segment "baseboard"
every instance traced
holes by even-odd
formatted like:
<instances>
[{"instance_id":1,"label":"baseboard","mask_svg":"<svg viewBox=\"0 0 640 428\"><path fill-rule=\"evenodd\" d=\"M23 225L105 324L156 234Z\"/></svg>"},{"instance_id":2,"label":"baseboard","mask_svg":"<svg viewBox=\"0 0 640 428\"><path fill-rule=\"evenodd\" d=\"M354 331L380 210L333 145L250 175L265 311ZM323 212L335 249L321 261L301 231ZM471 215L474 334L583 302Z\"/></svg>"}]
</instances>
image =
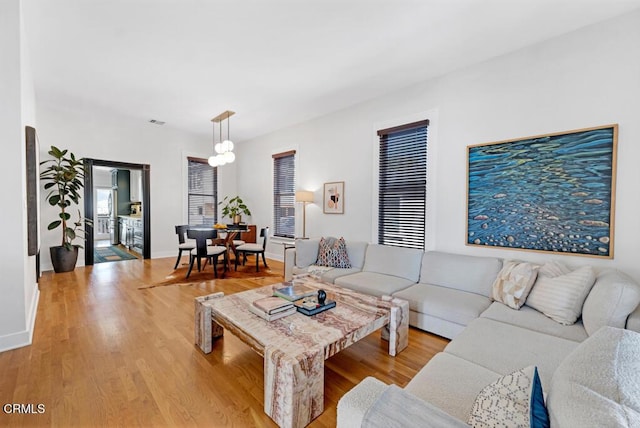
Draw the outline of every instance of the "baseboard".
<instances>
[{"instance_id":1,"label":"baseboard","mask_svg":"<svg viewBox=\"0 0 640 428\"><path fill-rule=\"evenodd\" d=\"M36 285L36 289L34 293L29 310L30 312L27 317L28 321L27 329L23 331L18 332L3 336L0 336L0 352L2 352L18 348L31 345L32 343L34 329L40 292Z\"/></svg>"}]
</instances>

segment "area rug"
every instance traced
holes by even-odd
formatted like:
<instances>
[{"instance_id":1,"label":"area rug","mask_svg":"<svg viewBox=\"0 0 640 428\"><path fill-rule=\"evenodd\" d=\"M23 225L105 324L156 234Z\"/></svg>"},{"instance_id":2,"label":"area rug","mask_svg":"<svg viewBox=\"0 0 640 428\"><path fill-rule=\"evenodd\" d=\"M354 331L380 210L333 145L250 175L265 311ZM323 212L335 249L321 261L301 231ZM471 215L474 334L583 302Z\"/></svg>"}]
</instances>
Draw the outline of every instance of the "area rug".
<instances>
[{"instance_id":1,"label":"area rug","mask_svg":"<svg viewBox=\"0 0 640 428\"><path fill-rule=\"evenodd\" d=\"M94 264L101 263L135 259L138 258L124 251L116 246L109 246L107 247L99 247L94 249Z\"/></svg>"},{"instance_id":2,"label":"area rug","mask_svg":"<svg viewBox=\"0 0 640 428\"><path fill-rule=\"evenodd\" d=\"M199 284L207 281L231 279L236 279L259 280L263 278L282 277L282 272L269 269L261 265L259 273L255 271L255 265L251 266L248 264L243 267L239 266L237 272L233 270L233 264L231 269L226 272L223 279L222 272L222 267L218 264L218 277L215 279L213 269L209 263L202 271L198 272L195 265L188 279L186 275L189 266L183 265L172 271L162 280L156 283L142 285L137 289L145 289L163 286L175 285L180 286L186 286Z\"/></svg>"}]
</instances>

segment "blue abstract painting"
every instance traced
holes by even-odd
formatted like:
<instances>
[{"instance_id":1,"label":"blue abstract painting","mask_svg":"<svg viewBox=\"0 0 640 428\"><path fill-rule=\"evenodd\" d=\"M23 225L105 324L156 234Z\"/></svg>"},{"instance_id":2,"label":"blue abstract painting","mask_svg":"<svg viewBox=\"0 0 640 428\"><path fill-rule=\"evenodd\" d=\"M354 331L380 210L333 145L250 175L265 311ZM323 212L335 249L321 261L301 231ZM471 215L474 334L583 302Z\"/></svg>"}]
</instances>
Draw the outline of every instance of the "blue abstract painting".
<instances>
[{"instance_id":1,"label":"blue abstract painting","mask_svg":"<svg viewBox=\"0 0 640 428\"><path fill-rule=\"evenodd\" d=\"M475 245L584 255L613 258L613 234L617 124L608 126L468 147L467 245Z\"/></svg>"}]
</instances>

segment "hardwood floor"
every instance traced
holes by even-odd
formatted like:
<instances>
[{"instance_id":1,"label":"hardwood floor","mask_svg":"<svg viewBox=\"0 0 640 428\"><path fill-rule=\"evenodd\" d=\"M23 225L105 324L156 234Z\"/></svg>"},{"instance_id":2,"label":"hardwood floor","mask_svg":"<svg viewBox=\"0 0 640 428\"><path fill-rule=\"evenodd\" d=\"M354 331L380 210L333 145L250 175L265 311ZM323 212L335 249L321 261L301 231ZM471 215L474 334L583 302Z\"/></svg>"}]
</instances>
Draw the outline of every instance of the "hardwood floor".
<instances>
[{"instance_id":1,"label":"hardwood floor","mask_svg":"<svg viewBox=\"0 0 640 428\"><path fill-rule=\"evenodd\" d=\"M41 292L32 346L0 353L0 403L34 404L32 414L6 413L0 410L0 426L20 427L27 426L81 427L142 426L271 427L276 426L263 411L263 359L229 332L214 344L213 353L205 355L194 345L193 318L195 297L221 291L227 294L282 281L282 277L213 280L189 285L137 289L143 285L161 281L172 272L174 258L105 263L61 274L45 273L40 282ZM386 382L404 386L421 367L448 343L445 339L411 328L409 347L394 358L386 354L387 345L376 332L325 362L325 411L309 427L334 427L336 422L336 404L340 397L367 376L375 376ZM282 263L270 259L270 270L282 272ZM44 413L37 413L37 404L44 404Z\"/></svg>"}]
</instances>

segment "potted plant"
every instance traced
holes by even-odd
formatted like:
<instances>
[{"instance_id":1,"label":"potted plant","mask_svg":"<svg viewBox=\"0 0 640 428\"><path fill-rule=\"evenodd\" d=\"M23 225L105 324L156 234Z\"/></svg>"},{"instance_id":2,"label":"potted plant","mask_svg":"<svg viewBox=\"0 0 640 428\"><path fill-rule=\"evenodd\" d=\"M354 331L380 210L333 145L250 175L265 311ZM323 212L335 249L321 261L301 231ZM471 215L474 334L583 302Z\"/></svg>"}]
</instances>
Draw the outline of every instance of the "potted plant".
<instances>
[{"instance_id":1,"label":"potted plant","mask_svg":"<svg viewBox=\"0 0 640 428\"><path fill-rule=\"evenodd\" d=\"M218 204L222 206L222 216L230 218L234 224L239 224L241 221L241 214L251 215L249 208L245 205L242 199L238 196L231 198L229 196L225 196L225 198Z\"/></svg>"},{"instance_id":2,"label":"potted plant","mask_svg":"<svg viewBox=\"0 0 640 428\"><path fill-rule=\"evenodd\" d=\"M47 228L49 231L61 227L61 245L50 247L50 255L55 272L65 272L74 270L77 261L78 251L83 246L73 243L74 239L83 236L84 231L81 227L83 223L79 208L78 212L78 220L74 223L69 212L72 204L78 205L81 196L80 192L84 185L83 181L85 169L83 159L76 159L75 155L67 150L61 150L54 146L47 152L53 159L42 161L41 165L49 164L47 168L41 171L40 178L45 183L44 189L49 191L46 198L50 206L55 206L59 208L58 218L50 223Z\"/></svg>"}]
</instances>

